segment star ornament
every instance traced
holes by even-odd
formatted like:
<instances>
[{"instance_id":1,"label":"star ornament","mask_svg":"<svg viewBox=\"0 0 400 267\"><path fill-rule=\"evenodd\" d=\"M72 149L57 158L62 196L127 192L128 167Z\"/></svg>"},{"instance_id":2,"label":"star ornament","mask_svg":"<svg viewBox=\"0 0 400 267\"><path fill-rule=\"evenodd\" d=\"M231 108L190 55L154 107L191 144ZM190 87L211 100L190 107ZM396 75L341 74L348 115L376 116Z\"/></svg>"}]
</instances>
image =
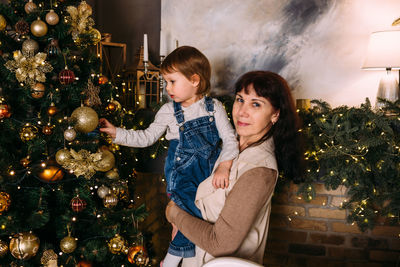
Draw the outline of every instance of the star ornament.
<instances>
[{"instance_id":1,"label":"star ornament","mask_svg":"<svg viewBox=\"0 0 400 267\"><path fill-rule=\"evenodd\" d=\"M5 63L5 67L12 72L15 72L16 78L19 82L28 84L32 86L37 82L45 82L46 78L45 74L53 70L51 64L45 61L47 56L45 53L38 52L35 56L28 57L30 56L24 56L20 50L18 50L13 52L13 60L10 60Z\"/></svg>"}]
</instances>

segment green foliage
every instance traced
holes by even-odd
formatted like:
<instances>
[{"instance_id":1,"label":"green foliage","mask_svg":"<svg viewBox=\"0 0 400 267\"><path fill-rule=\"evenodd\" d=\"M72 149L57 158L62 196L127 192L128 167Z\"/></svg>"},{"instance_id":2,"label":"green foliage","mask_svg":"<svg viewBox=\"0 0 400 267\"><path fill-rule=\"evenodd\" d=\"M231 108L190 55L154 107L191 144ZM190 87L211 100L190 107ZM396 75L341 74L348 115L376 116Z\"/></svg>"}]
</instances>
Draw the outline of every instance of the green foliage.
<instances>
[{"instance_id":1,"label":"green foliage","mask_svg":"<svg viewBox=\"0 0 400 267\"><path fill-rule=\"evenodd\" d=\"M361 230L374 227L378 221L383 220L398 224L400 212L400 122L399 114L400 101L393 103L382 100L386 106L379 110L373 110L368 99L359 108L342 106L332 109L328 103L315 100L313 101L314 107L308 111L301 110L299 114L303 121L302 131L306 141L305 159L307 164L306 183L300 187L299 193L307 200L313 199L315 193L311 182L324 182L326 189L335 189L342 185L348 188L348 201L343 204L343 208L348 210L348 221L357 223Z\"/></svg>"}]
</instances>

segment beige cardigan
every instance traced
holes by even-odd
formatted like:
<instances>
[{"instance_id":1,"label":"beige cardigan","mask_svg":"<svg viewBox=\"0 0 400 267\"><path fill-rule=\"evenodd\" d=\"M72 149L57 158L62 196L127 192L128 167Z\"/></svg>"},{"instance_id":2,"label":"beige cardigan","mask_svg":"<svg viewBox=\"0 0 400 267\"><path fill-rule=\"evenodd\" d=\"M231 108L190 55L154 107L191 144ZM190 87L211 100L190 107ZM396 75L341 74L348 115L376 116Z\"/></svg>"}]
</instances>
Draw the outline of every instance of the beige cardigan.
<instances>
[{"instance_id":1,"label":"beige cardigan","mask_svg":"<svg viewBox=\"0 0 400 267\"><path fill-rule=\"evenodd\" d=\"M204 220L214 223L218 218L225 203L226 198L241 176L250 170L261 167L271 169L276 171L276 176L272 186L275 187L278 171L276 159L274 153L274 146L273 139L271 138L257 146L248 148L241 152L237 158L233 162L231 170L229 187L225 190L221 189L215 189L212 185L212 175L201 183L198 188L195 202L197 207L200 209ZM248 259L262 264L267 237L271 204L272 190L266 201L260 210L241 245L231 256ZM211 254L196 246L196 256L193 258L184 258L182 267L189 267L201 266L207 262L214 258ZM245 216L245 214L239 214L236 216ZM215 165L218 166L218 161Z\"/></svg>"}]
</instances>

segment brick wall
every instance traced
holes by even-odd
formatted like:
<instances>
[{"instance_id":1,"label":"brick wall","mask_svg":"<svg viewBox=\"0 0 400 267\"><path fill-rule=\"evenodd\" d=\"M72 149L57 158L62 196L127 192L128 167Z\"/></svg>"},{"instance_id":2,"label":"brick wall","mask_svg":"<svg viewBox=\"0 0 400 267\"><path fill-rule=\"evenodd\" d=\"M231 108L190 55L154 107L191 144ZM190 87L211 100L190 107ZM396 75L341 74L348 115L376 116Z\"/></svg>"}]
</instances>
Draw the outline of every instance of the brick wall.
<instances>
[{"instance_id":1,"label":"brick wall","mask_svg":"<svg viewBox=\"0 0 400 267\"><path fill-rule=\"evenodd\" d=\"M270 227L264 263L270 267L291 266L317 266L321 264L329 266L350 266L372 266L400 266L400 227L389 226L383 223L363 233L357 227L346 222L346 211L340 208L341 204L346 198L346 188L342 186L335 190L326 190L323 184L315 184L316 197L308 203L295 194L298 190L297 185L291 185L281 192L274 195L273 202Z\"/></svg>"},{"instance_id":2,"label":"brick wall","mask_svg":"<svg viewBox=\"0 0 400 267\"><path fill-rule=\"evenodd\" d=\"M346 188L340 187L336 190L330 191L326 190L323 184L315 184L316 190L316 198L309 202L305 202L296 195L298 188L293 185L274 195L269 233L264 263L268 267L304 266L311 267L321 265L325 267L335 266L346 267L363 267L400 266L400 227L395 227L382 224L377 226L371 231L361 232L356 225L346 223L346 211L340 209L340 205L346 198ZM141 229L152 233L152 249L154 254L153 263L158 263L165 255L170 240L171 228L164 215L166 205L168 200L165 194L165 185L160 174L138 173L136 190L136 204L145 203L149 214L145 221L141 223Z\"/></svg>"}]
</instances>

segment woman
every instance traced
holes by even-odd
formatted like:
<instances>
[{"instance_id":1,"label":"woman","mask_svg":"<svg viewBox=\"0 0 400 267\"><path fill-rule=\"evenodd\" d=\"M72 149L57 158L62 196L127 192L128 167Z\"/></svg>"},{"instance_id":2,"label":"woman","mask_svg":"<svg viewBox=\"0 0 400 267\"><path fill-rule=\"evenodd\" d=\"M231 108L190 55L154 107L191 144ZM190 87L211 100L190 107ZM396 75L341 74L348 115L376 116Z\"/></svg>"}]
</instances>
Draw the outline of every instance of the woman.
<instances>
[{"instance_id":1,"label":"woman","mask_svg":"<svg viewBox=\"0 0 400 267\"><path fill-rule=\"evenodd\" d=\"M302 154L299 147L298 122L297 116L289 88L286 81L280 76L274 73L266 71L253 71L245 74L236 82L235 87L236 95L232 113L233 120L239 139L240 155L234 160L231 170L229 186L226 190L212 188L211 177L207 179L199 186L196 197L196 204L202 212L204 220L193 217L178 207L171 201L168 206L166 212L167 219L178 227L181 232L196 244L196 257L184 259L183 266L201 266L214 257L229 256L243 258L262 264L268 229L272 194L274 190L278 175L278 169L287 178L299 183L302 172Z\"/></svg>"}]
</instances>

